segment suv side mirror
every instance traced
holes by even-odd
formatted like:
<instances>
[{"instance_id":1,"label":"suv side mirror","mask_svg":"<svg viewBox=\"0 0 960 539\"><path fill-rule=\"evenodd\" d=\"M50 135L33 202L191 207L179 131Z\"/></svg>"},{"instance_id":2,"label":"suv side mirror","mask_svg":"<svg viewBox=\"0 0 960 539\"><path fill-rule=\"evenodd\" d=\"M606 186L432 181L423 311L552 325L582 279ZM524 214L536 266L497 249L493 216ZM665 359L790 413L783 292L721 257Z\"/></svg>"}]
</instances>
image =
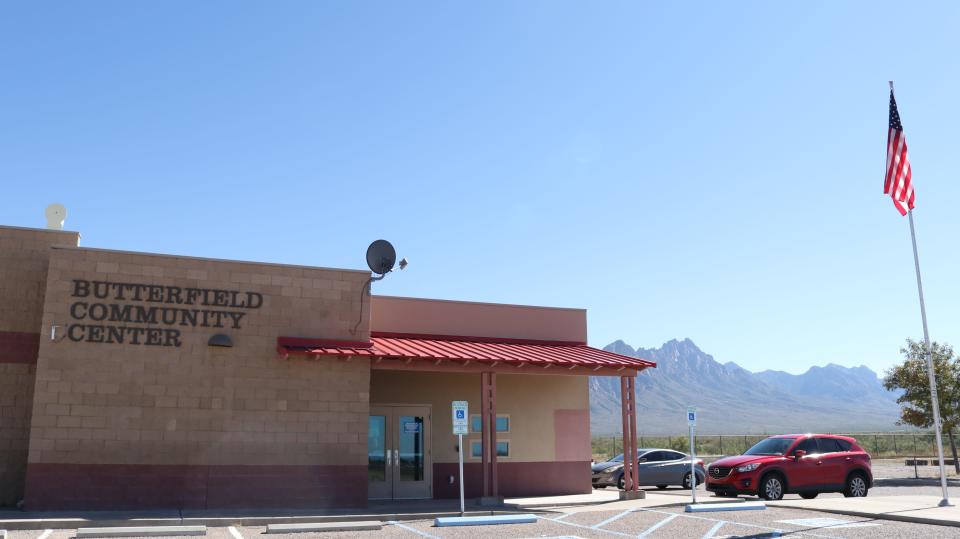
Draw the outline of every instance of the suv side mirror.
<instances>
[{"instance_id":1,"label":"suv side mirror","mask_svg":"<svg viewBox=\"0 0 960 539\"><path fill-rule=\"evenodd\" d=\"M793 452L793 456L795 460L798 460L807 454L808 453L804 450L797 450Z\"/></svg>"}]
</instances>

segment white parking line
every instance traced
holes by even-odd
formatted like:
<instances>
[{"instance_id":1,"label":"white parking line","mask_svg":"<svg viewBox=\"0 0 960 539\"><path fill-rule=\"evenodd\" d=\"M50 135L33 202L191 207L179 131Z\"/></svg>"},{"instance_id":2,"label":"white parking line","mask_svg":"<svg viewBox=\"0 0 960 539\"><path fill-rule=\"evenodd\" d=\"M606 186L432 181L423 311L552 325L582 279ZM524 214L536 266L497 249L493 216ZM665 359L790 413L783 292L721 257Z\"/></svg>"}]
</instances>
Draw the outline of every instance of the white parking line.
<instances>
[{"instance_id":1,"label":"white parking line","mask_svg":"<svg viewBox=\"0 0 960 539\"><path fill-rule=\"evenodd\" d=\"M713 522L721 522L734 525L758 529L765 530L773 534L778 534L783 533L781 529L735 521L726 521L718 519L687 514L680 514L654 509L639 508L634 511L640 511L670 515L680 516L684 518L708 521ZM836 536L817 534L805 531L792 532L804 536L817 537L823 539L843 539ZM778 537L780 535L772 535Z\"/></svg>"},{"instance_id":2,"label":"white parking line","mask_svg":"<svg viewBox=\"0 0 960 539\"><path fill-rule=\"evenodd\" d=\"M242 535L237 529L237 528L233 526L229 526L228 531L234 539L244 539Z\"/></svg>"},{"instance_id":3,"label":"white parking line","mask_svg":"<svg viewBox=\"0 0 960 539\"><path fill-rule=\"evenodd\" d=\"M624 537L634 538L636 536L597 528L592 528L588 526L582 525L566 522L556 519L551 518L539 517L540 519L578 528L585 529L608 534Z\"/></svg>"},{"instance_id":4,"label":"white parking line","mask_svg":"<svg viewBox=\"0 0 960 539\"><path fill-rule=\"evenodd\" d=\"M564 514L558 517L556 517L555 521L559 521L572 515L574 513L564 513Z\"/></svg>"},{"instance_id":5,"label":"white parking line","mask_svg":"<svg viewBox=\"0 0 960 539\"><path fill-rule=\"evenodd\" d=\"M672 515L662 520L653 526L648 529L637 537L641 539L646 537L661 527L667 524L681 515L677 514L672 514Z\"/></svg>"},{"instance_id":6,"label":"white parking line","mask_svg":"<svg viewBox=\"0 0 960 539\"><path fill-rule=\"evenodd\" d=\"M596 529L600 528L629 514L633 511L631 510L626 510L619 514L609 518L599 523L592 526L592 528Z\"/></svg>"},{"instance_id":7,"label":"white parking line","mask_svg":"<svg viewBox=\"0 0 960 539\"><path fill-rule=\"evenodd\" d=\"M36 539L47 539L51 534L53 530L51 529L45 529L44 532Z\"/></svg>"},{"instance_id":8,"label":"white parking line","mask_svg":"<svg viewBox=\"0 0 960 539\"><path fill-rule=\"evenodd\" d=\"M403 524L397 521L388 521L387 524L393 525L411 532L421 536L426 537L432 539L441 539L438 537L421 531L409 526Z\"/></svg>"},{"instance_id":9,"label":"white parking line","mask_svg":"<svg viewBox=\"0 0 960 539\"><path fill-rule=\"evenodd\" d=\"M719 530L726 522L720 521L715 524L701 539L710 539L714 537L714 536Z\"/></svg>"}]
</instances>

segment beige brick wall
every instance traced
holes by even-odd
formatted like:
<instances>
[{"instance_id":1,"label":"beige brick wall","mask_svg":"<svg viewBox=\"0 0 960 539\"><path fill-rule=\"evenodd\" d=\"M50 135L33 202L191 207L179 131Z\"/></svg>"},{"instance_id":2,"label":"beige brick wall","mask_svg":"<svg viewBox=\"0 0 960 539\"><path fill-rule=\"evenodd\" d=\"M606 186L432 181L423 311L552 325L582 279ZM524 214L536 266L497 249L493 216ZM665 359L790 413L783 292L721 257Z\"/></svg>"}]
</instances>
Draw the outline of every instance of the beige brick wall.
<instances>
[{"instance_id":1,"label":"beige brick wall","mask_svg":"<svg viewBox=\"0 0 960 539\"><path fill-rule=\"evenodd\" d=\"M79 233L70 232L0 226L0 331L32 333L39 333L41 319L47 268L51 245L76 246L79 240Z\"/></svg>"},{"instance_id":2,"label":"beige brick wall","mask_svg":"<svg viewBox=\"0 0 960 539\"><path fill-rule=\"evenodd\" d=\"M5 333L36 334L40 332L43 299L50 245L77 245L79 237L78 233L11 227L0 227L0 506L12 505L22 499L33 394L35 365L23 362L22 350L5 349L9 346Z\"/></svg>"},{"instance_id":3,"label":"beige brick wall","mask_svg":"<svg viewBox=\"0 0 960 539\"><path fill-rule=\"evenodd\" d=\"M555 441L555 410L589 410L588 376L540 375L510 375L498 374L496 378L497 388L497 413L510 415L510 432L498 433L498 440L510 440L511 454L510 458L499 458L505 462L545 462L557 460ZM452 433L451 402L455 400L468 400L471 416L480 412L480 374L454 374L373 370L371 377L371 404L427 404L432 405L433 461L437 463L457 463L456 438ZM480 440L480 434L472 432L464 438L465 447L471 440ZM480 462L466 453L465 462ZM590 460L588 452L584 460Z\"/></svg>"},{"instance_id":4,"label":"beige brick wall","mask_svg":"<svg viewBox=\"0 0 960 539\"><path fill-rule=\"evenodd\" d=\"M27 456L27 450L34 378L34 365L0 363L0 506L10 506L22 499Z\"/></svg>"},{"instance_id":5,"label":"beige brick wall","mask_svg":"<svg viewBox=\"0 0 960 539\"><path fill-rule=\"evenodd\" d=\"M366 436L369 393L369 363L362 359L346 361L329 358L277 357L277 336L356 340L369 339L368 305L364 305L361 324L361 290L370 274L363 272L214 260L87 249L55 249L52 253L42 327L79 323L70 316L74 279L257 292L263 295L262 308L245 310L240 329L181 327L180 347L71 341L61 328L57 341L41 339L29 454L30 463L98 464L204 464L227 465L270 464L366 464ZM232 336L234 348L208 347L207 339L218 331ZM87 298L83 301L167 307L174 305Z\"/></svg>"}]
</instances>

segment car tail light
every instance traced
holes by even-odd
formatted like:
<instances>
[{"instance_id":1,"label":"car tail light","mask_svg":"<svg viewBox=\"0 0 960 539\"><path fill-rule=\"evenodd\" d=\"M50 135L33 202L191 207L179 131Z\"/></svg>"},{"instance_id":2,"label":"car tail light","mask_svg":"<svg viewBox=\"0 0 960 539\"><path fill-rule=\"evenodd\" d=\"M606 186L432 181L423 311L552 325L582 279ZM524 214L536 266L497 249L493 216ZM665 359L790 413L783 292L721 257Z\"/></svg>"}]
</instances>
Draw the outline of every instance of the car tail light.
<instances>
[{"instance_id":1,"label":"car tail light","mask_svg":"<svg viewBox=\"0 0 960 539\"><path fill-rule=\"evenodd\" d=\"M704 461L701 459L696 459L695 464L701 466L705 465L704 464Z\"/></svg>"}]
</instances>

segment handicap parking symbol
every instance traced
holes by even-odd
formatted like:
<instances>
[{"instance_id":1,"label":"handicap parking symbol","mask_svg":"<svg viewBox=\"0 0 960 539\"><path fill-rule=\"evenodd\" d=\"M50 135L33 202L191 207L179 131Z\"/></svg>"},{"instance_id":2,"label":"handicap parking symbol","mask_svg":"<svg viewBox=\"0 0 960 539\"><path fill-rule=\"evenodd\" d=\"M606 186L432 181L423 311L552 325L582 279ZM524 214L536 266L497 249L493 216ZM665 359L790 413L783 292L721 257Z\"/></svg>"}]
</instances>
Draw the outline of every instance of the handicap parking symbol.
<instances>
[{"instance_id":1,"label":"handicap parking symbol","mask_svg":"<svg viewBox=\"0 0 960 539\"><path fill-rule=\"evenodd\" d=\"M456 418L459 419L465 419L465 417L464 410L456 410Z\"/></svg>"}]
</instances>

